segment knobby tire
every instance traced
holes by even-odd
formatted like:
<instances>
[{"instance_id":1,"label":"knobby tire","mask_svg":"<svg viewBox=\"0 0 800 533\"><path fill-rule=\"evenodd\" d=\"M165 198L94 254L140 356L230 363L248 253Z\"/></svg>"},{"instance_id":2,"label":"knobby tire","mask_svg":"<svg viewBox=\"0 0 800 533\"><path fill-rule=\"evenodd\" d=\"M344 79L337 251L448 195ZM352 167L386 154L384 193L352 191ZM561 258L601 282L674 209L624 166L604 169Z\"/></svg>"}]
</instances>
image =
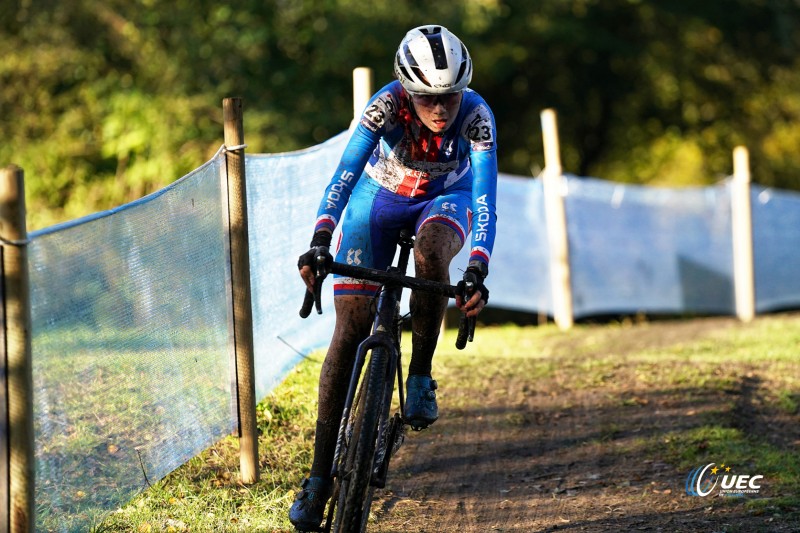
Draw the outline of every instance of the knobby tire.
<instances>
[{"instance_id":1,"label":"knobby tire","mask_svg":"<svg viewBox=\"0 0 800 533\"><path fill-rule=\"evenodd\" d=\"M347 452L334 530L343 533L351 533L365 531L374 488L370 485L381 414L383 410L388 355L383 348L377 347L372 352L368 372L362 379L357 410L355 414L354 429ZM366 384L366 390L362 387Z\"/></svg>"}]
</instances>

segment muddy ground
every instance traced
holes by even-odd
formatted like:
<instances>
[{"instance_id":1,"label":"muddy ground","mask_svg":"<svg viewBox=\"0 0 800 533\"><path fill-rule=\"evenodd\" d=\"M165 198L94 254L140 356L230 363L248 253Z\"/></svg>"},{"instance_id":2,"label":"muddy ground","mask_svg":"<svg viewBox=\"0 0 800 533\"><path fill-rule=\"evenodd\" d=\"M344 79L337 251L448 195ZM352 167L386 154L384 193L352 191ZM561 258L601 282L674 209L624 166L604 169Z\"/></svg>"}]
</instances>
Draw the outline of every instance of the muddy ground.
<instances>
[{"instance_id":1,"label":"muddy ground","mask_svg":"<svg viewBox=\"0 0 800 533\"><path fill-rule=\"evenodd\" d=\"M409 435L393 463L387 488L379 493L373 507L376 519L369 530L401 532L582 531L674 531L703 532L800 531L798 513L775 511L768 505L752 506L737 498L704 498L685 495L687 471L643 451L641 443L651 437L700 423L694 414L705 409L728 409L729 422L751 431L762 432L788 453L798 453L800 442L799 418L779 419L759 410L757 378L745 376L732 390L694 394L690 401L684 391L641 386L635 373L624 370L624 354L704 338L711 332L736 327L735 320L721 318L653 323L643 327L623 328L611 342L622 361L606 387L571 387L567 375L529 381L522 372L498 374L475 389L453 391L441 382L440 401L441 418L430 429ZM569 345L563 345L554 357L569 357ZM608 343L600 343L598 350L608 350ZM760 497L771 497L767 488Z\"/></svg>"}]
</instances>

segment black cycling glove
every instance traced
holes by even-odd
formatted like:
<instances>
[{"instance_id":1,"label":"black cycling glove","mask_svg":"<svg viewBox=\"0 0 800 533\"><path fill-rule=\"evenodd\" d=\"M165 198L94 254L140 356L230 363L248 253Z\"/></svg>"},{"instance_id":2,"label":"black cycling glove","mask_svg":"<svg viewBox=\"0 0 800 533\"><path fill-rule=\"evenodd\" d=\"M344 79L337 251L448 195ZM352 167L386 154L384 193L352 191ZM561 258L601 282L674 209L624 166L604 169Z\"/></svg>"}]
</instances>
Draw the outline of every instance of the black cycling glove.
<instances>
[{"instance_id":1,"label":"black cycling glove","mask_svg":"<svg viewBox=\"0 0 800 533\"><path fill-rule=\"evenodd\" d=\"M462 280L458 282L456 288L463 302L468 300L466 293L467 287L467 283L471 282L473 286L474 290L479 290L481 293L481 299L486 303L488 303L489 295L489 291L484 284L484 280L488 274L488 267L484 264L480 262L480 266L474 265L469 266L466 271Z\"/></svg>"},{"instance_id":2,"label":"black cycling glove","mask_svg":"<svg viewBox=\"0 0 800 533\"><path fill-rule=\"evenodd\" d=\"M329 251L332 238L332 233L325 231L317 231L313 237L310 245L310 249L299 257L298 262L298 269L301 269L305 266L310 266L313 270L317 265L317 257L322 256L326 257L325 264L327 268L334 261Z\"/></svg>"}]
</instances>

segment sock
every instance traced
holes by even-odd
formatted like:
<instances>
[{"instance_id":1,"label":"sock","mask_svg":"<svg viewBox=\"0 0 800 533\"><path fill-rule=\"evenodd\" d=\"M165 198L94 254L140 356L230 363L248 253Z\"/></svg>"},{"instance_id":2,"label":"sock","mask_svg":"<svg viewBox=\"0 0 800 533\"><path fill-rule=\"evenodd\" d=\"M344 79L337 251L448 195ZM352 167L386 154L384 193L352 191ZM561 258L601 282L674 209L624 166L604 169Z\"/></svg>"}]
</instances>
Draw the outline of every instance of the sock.
<instances>
[{"instance_id":1,"label":"sock","mask_svg":"<svg viewBox=\"0 0 800 533\"><path fill-rule=\"evenodd\" d=\"M431 377L432 363L433 354L438 340L438 332L436 336L426 337L419 335L414 335L412 342L412 354L408 374L411 375L422 375Z\"/></svg>"},{"instance_id":2,"label":"sock","mask_svg":"<svg viewBox=\"0 0 800 533\"><path fill-rule=\"evenodd\" d=\"M338 433L339 422L322 422L317 419L314 449L314 457L311 468L310 477L317 477L330 478L335 451L336 441Z\"/></svg>"}]
</instances>

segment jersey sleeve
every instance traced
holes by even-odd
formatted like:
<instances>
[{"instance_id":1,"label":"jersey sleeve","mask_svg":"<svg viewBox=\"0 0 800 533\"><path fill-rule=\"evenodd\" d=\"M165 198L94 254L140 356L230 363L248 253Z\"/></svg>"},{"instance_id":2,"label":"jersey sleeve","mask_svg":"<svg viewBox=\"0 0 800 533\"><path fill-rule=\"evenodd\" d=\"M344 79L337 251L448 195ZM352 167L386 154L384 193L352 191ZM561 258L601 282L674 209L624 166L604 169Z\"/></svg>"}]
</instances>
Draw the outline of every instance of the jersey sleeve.
<instances>
[{"instance_id":1,"label":"jersey sleeve","mask_svg":"<svg viewBox=\"0 0 800 533\"><path fill-rule=\"evenodd\" d=\"M363 172L368 161L384 133L396 124L397 112L397 99L389 84L370 99L346 147L331 181L325 191L318 210L315 231L326 229L333 231L340 221L341 216L354 188Z\"/></svg>"},{"instance_id":2,"label":"jersey sleeve","mask_svg":"<svg viewBox=\"0 0 800 533\"><path fill-rule=\"evenodd\" d=\"M473 174L472 193L472 237L469 261L470 265L481 263L488 267L495 240L496 228L496 199L497 189L496 126L492 112L486 104L481 101L469 114L465 121L464 132L470 147L470 162Z\"/></svg>"}]
</instances>

